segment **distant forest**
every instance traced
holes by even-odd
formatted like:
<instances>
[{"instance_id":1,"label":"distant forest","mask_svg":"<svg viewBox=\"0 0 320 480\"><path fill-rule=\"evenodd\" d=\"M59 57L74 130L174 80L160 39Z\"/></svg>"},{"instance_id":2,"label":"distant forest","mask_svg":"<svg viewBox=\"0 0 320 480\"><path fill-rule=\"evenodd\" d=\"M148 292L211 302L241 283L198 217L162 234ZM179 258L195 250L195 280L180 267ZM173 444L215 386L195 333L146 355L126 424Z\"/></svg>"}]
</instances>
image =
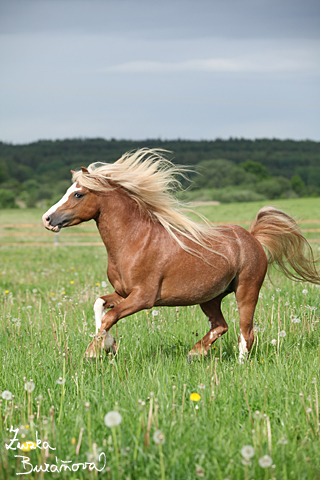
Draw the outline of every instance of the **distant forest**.
<instances>
[{"instance_id":1,"label":"distant forest","mask_svg":"<svg viewBox=\"0 0 320 480\"><path fill-rule=\"evenodd\" d=\"M140 141L98 139L79 139L48 141L40 141L23 145L14 145L0 142L0 208L5 208L21 206L33 207L39 204L52 203L61 197L70 184L71 175L69 170L87 166L93 162L114 162L125 152L143 147L160 148L170 151L168 158L178 165L188 165L195 171L189 175L191 183L187 191L179 195L185 200L217 200L223 202L253 201L258 200L307 196L320 196L320 142L267 139L249 140L232 138L228 140L200 141L147 139Z\"/></svg>"}]
</instances>

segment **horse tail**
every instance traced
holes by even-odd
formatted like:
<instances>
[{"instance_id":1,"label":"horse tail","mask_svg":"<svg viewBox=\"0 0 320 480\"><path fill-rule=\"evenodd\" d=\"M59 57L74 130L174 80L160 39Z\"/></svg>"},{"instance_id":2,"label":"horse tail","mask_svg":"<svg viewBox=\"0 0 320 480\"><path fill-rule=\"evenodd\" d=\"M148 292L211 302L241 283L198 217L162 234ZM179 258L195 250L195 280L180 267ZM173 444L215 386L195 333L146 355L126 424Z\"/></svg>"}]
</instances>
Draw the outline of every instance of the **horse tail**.
<instances>
[{"instance_id":1,"label":"horse tail","mask_svg":"<svg viewBox=\"0 0 320 480\"><path fill-rule=\"evenodd\" d=\"M278 267L288 278L300 281L304 280L316 284L320 284L320 277L316 267L316 263L311 246L302 234L300 229L294 219L285 213L270 206L265 206L259 211L255 219L248 230L262 245L268 251L268 264L275 263Z\"/></svg>"}]
</instances>

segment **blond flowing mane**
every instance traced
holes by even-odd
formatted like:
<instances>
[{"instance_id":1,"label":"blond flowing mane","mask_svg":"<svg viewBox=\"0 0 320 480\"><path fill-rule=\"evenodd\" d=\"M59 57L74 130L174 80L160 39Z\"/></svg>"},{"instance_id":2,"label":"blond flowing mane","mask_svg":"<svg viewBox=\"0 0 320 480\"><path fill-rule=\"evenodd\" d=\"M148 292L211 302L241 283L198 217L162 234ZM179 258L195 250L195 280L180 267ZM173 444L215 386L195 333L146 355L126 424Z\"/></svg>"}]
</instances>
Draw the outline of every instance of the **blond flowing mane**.
<instances>
[{"instance_id":1,"label":"blond flowing mane","mask_svg":"<svg viewBox=\"0 0 320 480\"><path fill-rule=\"evenodd\" d=\"M177 199L174 194L181 186L177 176L184 176L188 169L184 167L178 167L163 156L164 150L143 148L133 152L127 152L119 160L112 164L97 162L89 165L87 173L80 171L74 172L72 180L93 191L107 191L114 188L109 184L109 180L125 189L129 196L136 201L139 206L164 227L169 234L185 251L203 257L197 250L186 245L178 235L180 235L211 252L217 253L210 244L212 240L221 241L223 236L221 229L212 226L207 219L200 214L192 210L186 205ZM194 222L183 213L188 211L196 214L204 223Z\"/></svg>"}]
</instances>

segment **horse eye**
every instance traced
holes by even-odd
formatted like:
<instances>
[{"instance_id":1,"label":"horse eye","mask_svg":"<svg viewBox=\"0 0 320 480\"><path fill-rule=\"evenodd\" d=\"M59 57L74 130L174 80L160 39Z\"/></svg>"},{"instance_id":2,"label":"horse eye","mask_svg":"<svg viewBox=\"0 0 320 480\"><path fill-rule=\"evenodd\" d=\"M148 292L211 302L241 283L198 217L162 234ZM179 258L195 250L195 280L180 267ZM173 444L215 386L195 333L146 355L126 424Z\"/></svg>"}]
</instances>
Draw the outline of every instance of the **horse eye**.
<instances>
[{"instance_id":1,"label":"horse eye","mask_svg":"<svg viewBox=\"0 0 320 480\"><path fill-rule=\"evenodd\" d=\"M74 195L75 198L80 198L84 196L84 195L78 192L74 193Z\"/></svg>"}]
</instances>

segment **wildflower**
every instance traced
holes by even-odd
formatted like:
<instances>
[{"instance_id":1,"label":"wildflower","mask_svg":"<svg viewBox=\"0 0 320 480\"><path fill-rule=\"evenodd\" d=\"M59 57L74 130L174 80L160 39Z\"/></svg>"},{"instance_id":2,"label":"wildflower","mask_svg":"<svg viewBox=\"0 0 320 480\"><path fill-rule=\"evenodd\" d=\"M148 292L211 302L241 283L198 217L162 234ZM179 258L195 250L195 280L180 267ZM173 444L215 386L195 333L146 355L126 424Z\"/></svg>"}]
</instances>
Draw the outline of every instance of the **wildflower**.
<instances>
[{"instance_id":1,"label":"wildflower","mask_svg":"<svg viewBox=\"0 0 320 480\"><path fill-rule=\"evenodd\" d=\"M32 307L33 306L29 305L25 308L28 309L32 309Z\"/></svg>"},{"instance_id":2,"label":"wildflower","mask_svg":"<svg viewBox=\"0 0 320 480\"><path fill-rule=\"evenodd\" d=\"M308 294L308 290L307 289L303 289L302 292L305 296L306 295Z\"/></svg>"},{"instance_id":3,"label":"wildflower","mask_svg":"<svg viewBox=\"0 0 320 480\"><path fill-rule=\"evenodd\" d=\"M311 413L312 411L313 410L309 407L307 407L306 410L307 413Z\"/></svg>"},{"instance_id":4,"label":"wildflower","mask_svg":"<svg viewBox=\"0 0 320 480\"><path fill-rule=\"evenodd\" d=\"M102 288L106 288L107 286L107 282L106 281L102 281L101 284Z\"/></svg>"},{"instance_id":5,"label":"wildflower","mask_svg":"<svg viewBox=\"0 0 320 480\"><path fill-rule=\"evenodd\" d=\"M251 458L243 458L241 461L242 464L246 466L250 466L252 463L250 459Z\"/></svg>"},{"instance_id":6,"label":"wildflower","mask_svg":"<svg viewBox=\"0 0 320 480\"><path fill-rule=\"evenodd\" d=\"M153 310L152 313L153 316L155 316L159 315L159 311L157 310Z\"/></svg>"},{"instance_id":7,"label":"wildflower","mask_svg":"<svg viewBox=\"0 0 320 480\"><path fill-rule=\"evenodd\" d=\"M9 294L9 290L5 290L6 295L8 292Z\"/></svg>"},{"instance_id":8,"label":"wildflower","mask_svg":"<svg viewBox=\"0 0 320 480\"><path fill-rule=\"evenodd\" d=\"M205 385L202 383L201 382L198 386L198 387L200 390L204 390L205 389Z\"/></svg>"},{"instance_id":9,"label":"wildflower","mask_svg":"<svg viewBox=\"0 0 320 480\"><path fill-rule=\"evenodd\" d=\"M12 398L12 393L9 391L6 390L2 392L2 398L5 400L11 400Z\"/></svg>"},{"instance_id":10,"label":"wildflower","mask_svg":"<svg viewBox=\"0 0 320 480\"><path fill-rule=\"evenodd\" d=\"M36 445L36 443L32 441L28 441L26 442L19 448L23 451L27 452L31 450L33 450L37 448Z\"/></svg>"},{"instance_id":11,"label":"wildflower","mask_svg":"<svg viewBox=\"0 0 320 480\"><path fill-rule=\"evenodd\" d=\"M160 445L164 444L165 440L165 436L163 432L160 430L156 430L153 436L154 443L155 442L157 445L162 444Z\"/></svg>"},{"instance_id":12,"label":"wildflower","mask_svg":"<svg viewBox=\"0 0 320 480\"><path fill-rule=\"evenodd\" d=\"M276 346L277 345L277 341L278 340L275 339L271 340L270 344L271 342L271 345Z\"/></svg>"},{"instance_id":13,"label":"wildflower","mask_svg":"<svg viewBox=\"0 0 320 480\"><path fill-rule=\"evenodd\" d=\"M98 282L96 282L96 286L100 286L100 283Z\"/></svg>"},{"instance_id":14,"label":"wildflower","mask_svg":"<svg viewBox=\"0 0 320 480\"><path fill-rule=\"evenodd\" d=\"M298 318L293 318L292 321L292 323L299 323L302 321Z\"/></svg>"},{"instance_id":15,"label":"wildflower","mask_svg":"<svg viewBox=\"0 0 320 480\"><path fill-rule=\"evenodd\" d=\"M71 444L74 445L76 444L76 439L74 436L71 440Z\"/></svg>"},{"instance_id":16,"label":"wildflower","mask_svg":"<svg viewBox=\"0 0 320 480\"><path fill-rule=\"evenodd\" d=\"M284 338L286 336L286 332L283 330L279 332L279 337Z\"/></svg>"},{"instance_id":17,"label":"wildflower","mask_svg":"<svg viewBox=\"0 0 320 480\"><path fill-rule=\"evenodd\" d=\"M71 279L70 284L74 284L74 281L72 280Z\"/></svg>"},{"instance_id":18,"label":"wildflower","mask_svg":"<svg viewBox=\"0 0 320 480\"><path fill-rule=\"evenodd\" d=\"M272 464L272 458L270 456L266 455L262 456L264 457L259 458L259 465L263 468L267 468L271 466Z\"/></svg>"},{"instance_id":19,"label":"wildflower","mask_svg":"<svg viewBox=\"0 0 320 480\"><path fill-rule=\"evenodd\" d=\"M37 293L38 290L35 288L31 291L34 293Z\"/></svg>"},{"instance_id":20,"label":"wildflower","mask_svg":"<svg viewBox=\"0 0 320 480\"><path fill-rule=\"evenodd\" d=\"M116 411L110 411L105 415L104 420L105 425L110 428L118 426L122 421L122 417L120 413Z\"/></svg>"},{"instance_id":21,"label":"wildflower","mask_svg":"<svg viewBox=\"0 0 320 480\"><path fill-rule=\"evenodd\" d=\"M35 383L31 381L30 382L26 382L25 385L25 390L29 393L31 393L35 388Z\"/></svg>"},{"instance_id":22,"label":"wildflower","mask_svg":"<svg viewBox=\"0 0 320 480\"><path fill-rule=\"evenodd\" d=\"M260 412L259 410L256 410L253 415L255 419L256 417L256 419L260 418L261 413Z\"/></svg>"},{"instance_id":23,"label":"wildflower","mask_svg":"<svg viewBox=\"0 0 320 480\"><path fill-rule=\"evenodd\" d=\"M255 451L253 447L249 445L244 445L241 450L241 454L245 459L249 459L253 457L255 455Z\"/></svg>"},{"instance_id":24,"label":"wildflower","mask_svg":"<svg viewBox=\"0 0 320 480\"><path fill-rule=\"evenodd\" d=\"M66 379L64 379L61 377L60 376L58 380L56 380L56 383L61 385L65 383Z\"/></svg>"},{"instance_id":25,"label":"wildflower","mask_svg":"<svg viewBox=\"0 0 320 480\"><path fill-rule=\"evenodd\" d=\"M196 394L195 392L190 395L190 400L197 402L198 401L202 398L201 397L197 392Z\"/></svg>"}]
</instances>

